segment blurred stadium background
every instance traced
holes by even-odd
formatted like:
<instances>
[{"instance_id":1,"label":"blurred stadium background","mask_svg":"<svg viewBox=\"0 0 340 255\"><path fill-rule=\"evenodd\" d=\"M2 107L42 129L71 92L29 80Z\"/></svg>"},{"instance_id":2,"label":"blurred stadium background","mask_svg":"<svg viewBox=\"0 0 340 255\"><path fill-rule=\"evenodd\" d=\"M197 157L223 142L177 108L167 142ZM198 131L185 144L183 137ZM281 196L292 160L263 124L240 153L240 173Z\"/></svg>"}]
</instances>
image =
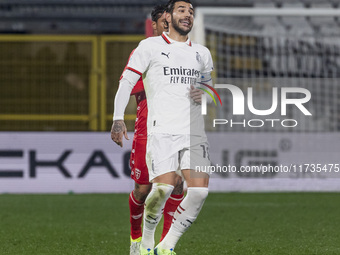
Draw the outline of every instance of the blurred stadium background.
<instances>
[{"instance_id":1,"label":"blurred stadium background","mask_svg":"<svg viewBox=\"0 0 340 255\"><path fill-rule=\"evenodd\" d=\"M0 52L1 56L0 119L0 131L105 131L110 129L113 106L113 99L121 72L131 51L144 36L145 20L153 6L161 1L150 0L140 1L100 0L96 1L78 0L67 1L37 0L2 0L0 4ZM217 82L224 81L223 78L255 78L288 77L333 79L339 76L339 18L326 13L321 16L265 16L266 9L276 8L279 12L283 10L308 11L327 9L334 12L339 11L339 0L302 0L298 1L260 0L247 0L243 1L223 0L214 1L196 0L196 7L210 7L251 8L262 11L262 15L206 15L204 21L204 38L202 42L208 46L213 54L216 71ZM314 100L320 108L316 109L311 122L302 126L302 131L338 131L340 127L339 105L337 101L339 90L330 83L324 90L316 83ZM135 106L131 103L128 111L129 129L133 127Z\"/></svg>"},{"instance_id":2,"label":"blurred stadium background","mask_svg":"<svg viewBox=\"0 0 340 255\"><path fill-rule=\"evenodd\" d=\"M272 87L306 87L313 96L307 106L314 116L305 117L296 109L289 109L285 119L298 119L299 125L293 129L280 126L257 128L222 125L215 128L207 125L213 164L239 166L278 165L297 166L297 171L288 173L216 173L211 180L211 192L262 192L313 191L318 193L266 194L211 194L196 227L198 235L211 244L198 243L189 233L179 245L180 254L340 254L338 220L339 193L319 194L326 191L340 192L339 176L340 126L340 0L195 0L196 14L196 26L191 35L193 40L205 44L211 51L215 65L214 83L235 83L245 92L247 87L254 88L254 108L267 110L272 104ZM0 193L127 193L133 189L128 162L131 148L131 139L121 150L110 141L109 132L112 123L113 99L118 87L118 81L130 53L145 36L145 24L152 7L167 1L144 0L0 0ZM129 232L126 196L114 194L67 196L14 196L0 195L0 254L109 254L127 254ZM243 120L231 114L232 99L229 92L219 90L224 106L209 107L208 122L215 118ZM133 132L136 108L135 99L131 98L126 117L128 129ZM123 214L124 220L113 219L107 226L108 211L113 211L116 218ZM247 112L244 118L266 120L265 116L257 116ZM322 169L305 168L311 164L320 164ZM221 251L221 242L229 252ZM271 118L281 118L276 112ZM69 219L63 227L65 218Z\"/></svg>"}]
</instances>

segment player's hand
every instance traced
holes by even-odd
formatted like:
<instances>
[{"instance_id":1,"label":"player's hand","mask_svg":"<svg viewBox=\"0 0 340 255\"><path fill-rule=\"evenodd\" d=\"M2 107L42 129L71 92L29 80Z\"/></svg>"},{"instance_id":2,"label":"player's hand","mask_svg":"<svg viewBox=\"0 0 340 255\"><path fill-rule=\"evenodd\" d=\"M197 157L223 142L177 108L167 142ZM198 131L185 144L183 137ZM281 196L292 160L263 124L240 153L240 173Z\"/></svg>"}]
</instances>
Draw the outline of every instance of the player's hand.
<instances>
[{"instance_id":1,"label":"player's hand","mask_svg":"<svg viewBox=\"0 0 340 255\"><path fill-rule=\"evenodd\" d=\"M202 100L202 94L203 94L205 93L201 90L196 88L192 85L191 86L190 93L190 97L192 98L195 103L201 104Z\"/></svg>"},{"instance_id":2,"label":"player's hand","mask_svg":"<svg viewBox=\"0 0 340 255\"><path fill-rule=\"evenodd\" d=\"M123 134L125 138L127 140L129 140L128 136L127 135L127 130L125 124L123 120L115 120L112 125L111 132L111 138L115 143L121 147L123 146Z\"/></svg>"}]
</instances>

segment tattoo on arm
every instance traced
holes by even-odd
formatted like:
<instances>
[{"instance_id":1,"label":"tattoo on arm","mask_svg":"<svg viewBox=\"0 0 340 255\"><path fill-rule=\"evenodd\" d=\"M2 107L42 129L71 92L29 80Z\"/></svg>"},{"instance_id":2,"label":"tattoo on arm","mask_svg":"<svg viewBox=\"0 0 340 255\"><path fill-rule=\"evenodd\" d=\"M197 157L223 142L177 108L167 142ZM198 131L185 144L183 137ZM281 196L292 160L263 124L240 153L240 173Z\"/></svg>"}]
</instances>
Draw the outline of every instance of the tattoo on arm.
<instances>
[{"instance_id":1,"label":"tattoo on arm","mask_svg":"<svg viewBox=\"0 0 340 255\"><path fill-rule=\"evenodd\" d=\"M123 132L124 123L121 121L115 121L113 125L113 131L114 133L118 133Z\"/></svg>"}]
</instances>

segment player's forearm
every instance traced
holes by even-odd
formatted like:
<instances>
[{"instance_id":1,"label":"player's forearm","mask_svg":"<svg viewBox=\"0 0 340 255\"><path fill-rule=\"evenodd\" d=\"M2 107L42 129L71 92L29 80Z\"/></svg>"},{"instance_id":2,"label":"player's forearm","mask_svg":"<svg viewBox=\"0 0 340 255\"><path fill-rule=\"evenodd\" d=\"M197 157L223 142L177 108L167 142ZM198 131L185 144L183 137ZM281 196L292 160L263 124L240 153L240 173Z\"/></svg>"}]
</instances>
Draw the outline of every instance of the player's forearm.
<instances>
[{"instance_id":1,"label":"player's forearm","mask_svg":"<svg viewBox=\"0 0 340 255\"><path fill-rule=\"evenodd\" d=\"M137 82L140 77L140 76L134 73L129 71L125 71L123 76L121 80L120 81L118 90L115 97L114 104L114 113L113 120L123 120L124 118L124 113L130 98L130 95L133 88Z\"/></svg>"},{"instance_id":2,"label":"player's forearm","mask_svg":"<svg viewBox=\"0 0 340 255\"><path fill-rule=\"evenodd\" d=\"M124 118L124 114L127 104L128 104L130 95L132 89L131 87L131 90L129 86L122 86L120 85L115 98L114 103L114 113L113 120L123 120Z\"/></svg>"}]
</instances>

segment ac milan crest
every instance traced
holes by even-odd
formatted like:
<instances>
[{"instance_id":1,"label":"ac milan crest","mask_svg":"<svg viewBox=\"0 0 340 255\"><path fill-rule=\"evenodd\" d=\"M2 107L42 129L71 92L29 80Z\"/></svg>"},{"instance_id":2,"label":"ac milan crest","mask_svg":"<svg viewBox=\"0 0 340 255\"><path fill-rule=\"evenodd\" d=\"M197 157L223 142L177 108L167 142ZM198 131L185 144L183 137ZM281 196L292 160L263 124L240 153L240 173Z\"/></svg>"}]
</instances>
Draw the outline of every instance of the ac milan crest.
<instances>
[{"instance_id":1,"label":"ac milan crest","mask_svg":"<svg viewBox=\"0 0 340 255\"><path fill-rule=\"evenodd\" d=\"M201 57L199 53L197 51L196 53L196 59L198 63L201 63L202 58Z\"/></svg>"}]
</instances>

